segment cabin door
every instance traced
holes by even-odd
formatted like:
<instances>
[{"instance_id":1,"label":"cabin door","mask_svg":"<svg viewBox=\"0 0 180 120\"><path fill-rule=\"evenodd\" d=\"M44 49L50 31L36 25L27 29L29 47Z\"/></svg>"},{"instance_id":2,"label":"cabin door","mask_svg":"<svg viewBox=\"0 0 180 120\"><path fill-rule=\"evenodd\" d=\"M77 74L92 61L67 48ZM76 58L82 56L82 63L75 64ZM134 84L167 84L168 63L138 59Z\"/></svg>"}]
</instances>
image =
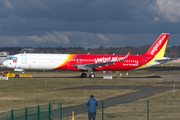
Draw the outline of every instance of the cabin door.
<instances>
[{"instance_id":1,"label":"cabin door","mask_svg":"<svg viewBox=\"0 0 180 120\"><path fill-rule=\"evenodd\" d=\"M82 58L80 57L76 57L76 63L82 63Z\"/></svg>"},{"instance_id":2,"label":"cabin door","mask_svg":"<svg viewBox=\"0 0 180 120\"><path fill-rule=\"evenodd\" d=\"M27 57L24 53L22 56L21 54L21 62L22 64L26 64L27 62Z\"/></svg>"},{"instance_id":3,"label":"cabin door","mask_svg":"<svg viewBox=\"0 0 180 120\"><path fill-rule=\"evenodd\" d=\"M148 64L147 63L147 58L146 57L142 57L142 65Z\"/></svg>"}]
</instances>

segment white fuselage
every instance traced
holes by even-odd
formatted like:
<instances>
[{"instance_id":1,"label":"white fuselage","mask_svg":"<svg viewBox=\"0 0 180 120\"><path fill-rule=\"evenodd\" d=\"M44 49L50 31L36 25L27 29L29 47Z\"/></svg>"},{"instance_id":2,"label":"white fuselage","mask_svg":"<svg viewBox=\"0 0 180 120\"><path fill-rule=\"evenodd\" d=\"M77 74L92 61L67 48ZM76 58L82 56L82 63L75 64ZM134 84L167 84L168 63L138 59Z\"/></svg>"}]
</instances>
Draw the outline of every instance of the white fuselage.
<instances>
[{"instance_id":1,"label":"white fuselage","mask_svg":"<svg viewBox=\"0 0 180 120\"><path fill-rule=\"evenodd\" d=\"M21 69L38 69L51 70L61 65L66 61L68 54L16 54L18 55L12 55L14 56L10 57L10 59L5 61L3 64L5 66L10 68Z\"/></svg>"}]
</instances>

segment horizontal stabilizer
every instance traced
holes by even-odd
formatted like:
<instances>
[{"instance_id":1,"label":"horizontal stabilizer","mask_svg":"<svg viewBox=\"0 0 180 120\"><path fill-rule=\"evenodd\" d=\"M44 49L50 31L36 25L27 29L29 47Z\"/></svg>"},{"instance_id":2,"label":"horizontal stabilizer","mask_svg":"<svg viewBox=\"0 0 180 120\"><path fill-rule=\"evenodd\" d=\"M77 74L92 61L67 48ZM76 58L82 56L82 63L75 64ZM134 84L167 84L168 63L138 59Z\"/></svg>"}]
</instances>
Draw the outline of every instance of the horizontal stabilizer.
<instances>
[{"instance_id":1,"label":"horizontal stabilizer","mask_svg":"<svg viewBox=\"0 0 180 120\"><path fill-rule=\"evenodd\" d=\"M161 59L160 59L155 60L157 59L153 60L160 63L163 63L174 60L178 60L180 58L170 58L164 57Z\"/></svg>"}]
</instances>

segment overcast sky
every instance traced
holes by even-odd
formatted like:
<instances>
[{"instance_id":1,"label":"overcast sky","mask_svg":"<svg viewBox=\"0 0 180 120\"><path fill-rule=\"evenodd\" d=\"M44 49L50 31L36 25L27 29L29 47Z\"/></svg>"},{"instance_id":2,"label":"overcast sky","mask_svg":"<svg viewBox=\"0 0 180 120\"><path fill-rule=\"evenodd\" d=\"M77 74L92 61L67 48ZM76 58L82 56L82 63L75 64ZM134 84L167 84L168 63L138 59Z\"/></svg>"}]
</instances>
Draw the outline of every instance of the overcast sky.
<instances>
[{"instance_id":1,"label":"overcast sky","mask_svg":"<svg viewBox=\"0 0 180 120\"><path fill-rule=\"evenodd\" d=\"M139 47L148 44L153 44L156 39L158 38L161 33L170 33L169 41L167 46L176 45L180 45L180 0L0 0L0 47L7 46L18 46L22 47L26 46L37 47L56 47L60 46L65 47L73 47L96 48L100 46L110 47L127 46L135 46Z\"/></svg>"}]
</instances>

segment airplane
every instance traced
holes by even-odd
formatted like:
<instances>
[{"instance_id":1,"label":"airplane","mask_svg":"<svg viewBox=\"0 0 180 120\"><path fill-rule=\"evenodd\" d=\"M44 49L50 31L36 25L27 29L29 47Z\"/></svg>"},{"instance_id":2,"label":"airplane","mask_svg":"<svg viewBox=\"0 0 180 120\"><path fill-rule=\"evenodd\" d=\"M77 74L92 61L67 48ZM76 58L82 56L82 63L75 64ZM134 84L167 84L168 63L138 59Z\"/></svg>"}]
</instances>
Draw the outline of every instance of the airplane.
<instances>
[{"instance_id":1,"label":"airplane","mask_svg":"<svg viewBox=\"0 0 180 120\"><path fill-rule=\"evenodd\" d=\"M169 33L162 33L152 46L149 49L145 54L141 55L130 55L131 51L126 55L103 55L89 54L91 53L85 54L48 54L32 53L28 53L16 54L9 57L9 59L3 62L3 65L9 68L13 68L16 71L24 71L25 69L32 70L65 70L76 71L80 71L82 72L81 77L86 79L87 75L85 72L90 72L89 77L94 79L95 75L92 71L125 71L141 69L158 65L171 60L168 58L164 57L164 55L166 47L168 41Z\"/></svg>"}]
</instances>

